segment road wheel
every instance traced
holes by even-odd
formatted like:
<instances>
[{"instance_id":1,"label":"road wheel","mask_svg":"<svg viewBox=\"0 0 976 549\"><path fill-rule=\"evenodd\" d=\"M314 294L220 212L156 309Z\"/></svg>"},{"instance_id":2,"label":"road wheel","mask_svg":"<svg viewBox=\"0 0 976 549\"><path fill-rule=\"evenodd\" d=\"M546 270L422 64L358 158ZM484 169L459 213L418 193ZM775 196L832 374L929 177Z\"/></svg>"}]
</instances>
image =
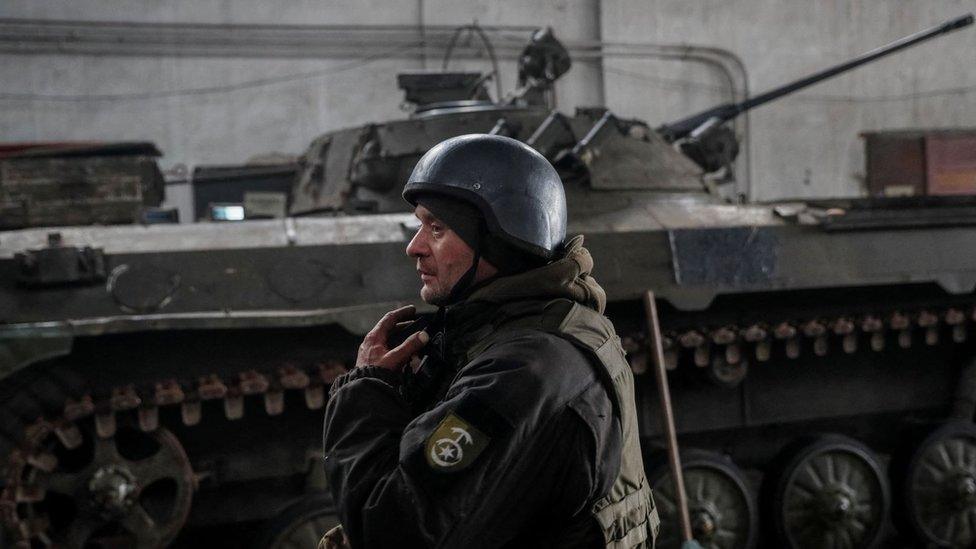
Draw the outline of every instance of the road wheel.
<instances>
[{"instance_id":1,"label":"road wheel","mask_svg":"<svg viewBox=\"0 0 976 549\"><path fill-rule=\"evenodd\" d=\"M818 437L801 439L787 448L767 476L765 505L777 546L798 549L856 549L872 547L879 541L890 504L890 492L887 478L873 452L861 443L841 435L827 435Z\"/></svg>"},{"instance_id":2,"label":"road wheel","mask_svg":"<svg viewBox=\"0 0 976 549\"><path fill-rule=\"evenodd\" d=\"M42 447L46 449L20 471L18 518L21 525L37 525L46 530L36 536L42 545L51 544L62 547L117 546L151 549L164 546L174 538L183 526L189 512L194 489L194 477L190 463L178 439L170 432L161 428L148 433L124 424L109 438L98 437L88 428L78 430L82 437L74 448L68 449L52 434Z\"/></svg>"},{"instance_id":3,"label":"road wheel","mask_svg":"<svg viewBox=\"0 0 976 549\"><path fill-rule=\"evenodd\" d=\"M757 517L754 501L743 475L736 465L727 457L717 453L699 450L682 451L682 466L694 538L706 549L747 549L755 546L757 534ZM661 528L656 547L667 549L681 547L679 522L673 482L666 459L657 459L649 474L648 478L661 519Z\"/></svg>"},{"instance_id":4,"label":"road wheel","mask_svg":"<svg viewBox=\"0 0 976 549\"><path fill-rule=\"evenodd\" d=\"M976 448L976 426L968 422L953 422L941 426L933 431L916 446L901 474L897 478L901 514L919 541L930 547L973 547L976 543Z\"/></svg>"},{"instance_id":5,"label":"road wheel","mask_svg":"<svg viewBox=\"0 0 976 549\"><path fill-rule=\"evenodd\" d=\"M314 549L325 532L340 524L331 495L323 493L306 496L287 507L273 518L268 521L261 535L254 544L254 549Z\"/></svg>"}]
</instances>

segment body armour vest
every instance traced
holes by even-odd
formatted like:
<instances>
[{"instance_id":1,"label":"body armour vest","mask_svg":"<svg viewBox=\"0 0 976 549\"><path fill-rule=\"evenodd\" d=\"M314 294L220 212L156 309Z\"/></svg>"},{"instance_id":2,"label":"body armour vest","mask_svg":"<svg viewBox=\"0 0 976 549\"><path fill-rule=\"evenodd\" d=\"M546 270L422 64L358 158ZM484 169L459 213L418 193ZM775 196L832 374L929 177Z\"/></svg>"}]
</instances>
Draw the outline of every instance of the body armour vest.
<instances>
[{"instance_id":1,"label":"body armour vest","mask_svg":"<svg viewBox=\"0 0 976 549\"><path fill-rule=\"evenodd\" d=\"M604 534L605 547L616 549L653 548L658 532L660 521L644 471L634 395L634 378L620 341L608 319L596 311L567 299L557 299L549 302L533 302L520 304L506 316L509 320L494 326L489 335L467 350L467 359L472 359L493 344L509 337L520 330L539 330L554 334L571 342L589 357L610 398L621 428L622 452L619 472L609 491L591 505L591 514Z\"/></svg>"}]
</instances>

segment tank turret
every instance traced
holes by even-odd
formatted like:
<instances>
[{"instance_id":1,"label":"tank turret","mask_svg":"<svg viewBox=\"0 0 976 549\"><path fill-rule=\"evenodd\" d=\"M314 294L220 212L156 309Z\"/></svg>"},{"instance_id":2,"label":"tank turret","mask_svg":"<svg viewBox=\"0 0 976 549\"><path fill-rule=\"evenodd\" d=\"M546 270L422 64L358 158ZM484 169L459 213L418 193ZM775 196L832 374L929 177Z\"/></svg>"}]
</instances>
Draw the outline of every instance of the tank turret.
<instances>
[{"instance_id":1,"label":"tank turret","mask_svg":"<svg viewBox=\"0 0 976 549\"><path fill-rule=\"evenodd\" d=\"M566 49L547 28L535 32L519 59L519 87L507 96L491 102L483 85L492 74L447 73L401 74L397 80L416 109L410 119L331 132L314 141L304 157L305 167L292 192L291 212L294 216L326 211L375 212L403 211L398 190L420 155L437 142L460 133L498 133L526 141L555 164L570 187L605 189L680 192L699 200L721 200L703 175L720 172L729 178L740 147L736 135L725 123L755 108L885 56L974 23L970 14L892 42L848 61L739 102L721 105L655 128L642 120L621 118L604 108L578 108L572 116L546 108L554 83L572 66Z\"/></svg>"}]
</instances>

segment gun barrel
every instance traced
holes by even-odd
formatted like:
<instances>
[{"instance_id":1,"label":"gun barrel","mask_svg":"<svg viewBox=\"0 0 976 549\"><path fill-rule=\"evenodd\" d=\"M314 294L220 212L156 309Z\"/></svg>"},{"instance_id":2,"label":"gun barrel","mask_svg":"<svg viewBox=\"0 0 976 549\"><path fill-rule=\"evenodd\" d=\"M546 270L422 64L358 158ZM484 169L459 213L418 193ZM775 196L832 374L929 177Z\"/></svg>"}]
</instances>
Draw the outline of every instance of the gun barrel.
<instances>
[{"instance_id":1,"label":"gun barrel","mask_svg":"<svg viewBox=\"0 0 976 549\"><path fill-rule=\"evenodd\" d=\"M902 38L884 46L874 49L848 61L747 99L739 103L728 103L672 123L661 126L658 130L666 140L673 141L686 137L697 127L715 117L727 121L751 109L865 64L932 38L966 27L974 23L974 14L967 14L933 27Z\"/></svg>"},{"instance_id":2,"label":"gun barrel","mask_svg":"<svg viewBox=\"0 0 976 549\"><path fill-rule=\"evenodd\" d=\"M786 85L774 89L748 99L739 104L739 113L744 112L754 107L822 81L870 62L927 40L931 38L957 30L973 24L974 20L973 14L968 14L951 20L929 29L918 32L895 41L887 45L874 49L846 62L824 70Z\"/></svg>"}]
</instances>

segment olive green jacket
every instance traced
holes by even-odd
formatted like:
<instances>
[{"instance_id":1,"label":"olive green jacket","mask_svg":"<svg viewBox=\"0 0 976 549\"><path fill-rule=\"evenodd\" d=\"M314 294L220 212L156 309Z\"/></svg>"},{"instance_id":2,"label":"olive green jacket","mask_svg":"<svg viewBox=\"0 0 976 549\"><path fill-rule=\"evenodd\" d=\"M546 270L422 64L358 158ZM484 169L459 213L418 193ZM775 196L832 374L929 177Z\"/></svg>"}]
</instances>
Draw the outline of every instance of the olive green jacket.
<instances>
[{"instance_id":1,"label":"olive green jacket","mask_svg":"<svg viewBox=\"0 0 976 549\"><path fill-rule=\"evenodd\" d=\"M327 472L349 543L354 547L651 547L657 528L657 516L643 472L633 393L633 377L611 324L602 314L606 295L589 274L593 263L580 238L568 244L564 257L544 267L490 282L447 313L444 331L432 340L439 342L443 370L450 374L444 388L418 408L400 377L378 368L360 368L335 381L326 414L324 442Z\"/></svg>"}]
</instances>

